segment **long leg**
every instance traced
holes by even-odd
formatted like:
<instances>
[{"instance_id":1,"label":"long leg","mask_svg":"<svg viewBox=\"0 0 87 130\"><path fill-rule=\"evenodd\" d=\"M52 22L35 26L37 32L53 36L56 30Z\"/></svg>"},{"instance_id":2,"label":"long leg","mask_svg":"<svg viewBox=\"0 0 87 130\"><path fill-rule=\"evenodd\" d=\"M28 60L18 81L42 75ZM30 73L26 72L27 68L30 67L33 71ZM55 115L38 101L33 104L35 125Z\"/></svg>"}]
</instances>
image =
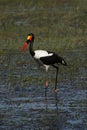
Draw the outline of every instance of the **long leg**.
<instances>
[{"instance_id":1,"label":"long leg","mask_svg":"<svg viewBox=\"0 0 87 130\"><path fill-rule=\"evenodd\" d=\"M56 73L55 86L55 92L57 92L57 80L59 68L58 66L52 65L55 69L56 67Z\"/></svg>"},{"instance_id":2,"label":"long leg","mask_svg":"<svg viewBox=\"0 0 87 130\"><path fill-rule=\"evenodd\" d=\"M48 89L48 71L47 73L46 77L47 75L45 86L45 98L46 108L46 112L48 108L48 99L47 95Z\"/></svg>"},{"instance_id":3,"label":"long leg","mask_svg":"<svg viewBox=\"0 0 87 130\"><path fill-rule=\"evenodd\" d=\"M56 73L55 86L55 102L57 115L58 115L58 103L57 90L57 80L59 68L58 66L53 65L54 68L56 68Z\"/></svg>"}]
</instances>

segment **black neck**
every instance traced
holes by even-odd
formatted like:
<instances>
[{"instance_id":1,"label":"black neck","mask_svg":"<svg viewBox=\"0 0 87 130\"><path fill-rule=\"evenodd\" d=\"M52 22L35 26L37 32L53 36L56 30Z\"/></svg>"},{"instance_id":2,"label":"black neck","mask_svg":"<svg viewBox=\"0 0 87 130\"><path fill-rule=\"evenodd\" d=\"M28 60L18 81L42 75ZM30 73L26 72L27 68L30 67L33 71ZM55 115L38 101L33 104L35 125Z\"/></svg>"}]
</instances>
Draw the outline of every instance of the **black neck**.
<instances>
[{"instance_id":1,"label":"black neck","mask_svg":"<svg viewBox=\"0 0 87 130\"><path fill-rule=\"evenodd\" d=\"M34 57L35 53L33 50L33 42L35 41L30 42L29 50L32 57L33 55Z\"/></svg>"}]
</instances>

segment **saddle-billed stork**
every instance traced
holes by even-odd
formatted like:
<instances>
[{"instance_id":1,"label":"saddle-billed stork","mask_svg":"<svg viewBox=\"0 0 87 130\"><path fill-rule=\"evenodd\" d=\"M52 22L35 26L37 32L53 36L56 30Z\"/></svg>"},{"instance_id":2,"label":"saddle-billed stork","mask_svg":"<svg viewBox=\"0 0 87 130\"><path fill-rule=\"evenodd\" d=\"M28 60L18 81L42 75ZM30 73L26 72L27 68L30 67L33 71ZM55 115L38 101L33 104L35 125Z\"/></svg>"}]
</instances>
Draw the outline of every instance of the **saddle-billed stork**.
<instances>
[{"instance_id":1,"label":"saddle-billed stork","mask_svg":"<svg viewBox=\"0 0 87 130\"><path fill-rule=\"evenodd\" d=\"M34 38L35 38L33 33L29 33L31 34L28 34L27 39L22 48L22 51L24 51L27 47L29 44L29 51L31 55L38 63L43 65L44 67L45 65L46 71L47 72L48 72L48 68L51 66L55 68L56 68L56 72L55 87L55 92L57 92L57 78L59 67L56 65L59 63L65 66L67 65L66 61L61 57L59 56L54 52L42 50L35 50L34 52L33 48ZM48 81L46 81L46 87L48 87Z\"/></svg>"}]
</instances>

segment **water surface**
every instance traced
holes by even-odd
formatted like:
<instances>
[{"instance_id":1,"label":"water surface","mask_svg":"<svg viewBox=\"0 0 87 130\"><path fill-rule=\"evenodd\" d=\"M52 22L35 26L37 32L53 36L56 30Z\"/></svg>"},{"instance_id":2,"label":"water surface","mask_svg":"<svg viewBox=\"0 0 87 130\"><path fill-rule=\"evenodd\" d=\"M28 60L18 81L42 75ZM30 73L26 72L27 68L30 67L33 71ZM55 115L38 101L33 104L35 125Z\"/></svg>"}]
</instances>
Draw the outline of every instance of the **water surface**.
<instances>
[{"instance_id":1,"label":"water surface","mask_svg":"<svg viewBox=\"0 0 87 130\"><path fill-rule=\"evenodd\" d=\"M86 66L82 65L84 66L79 65L78 69L75 71L75 66L69 68L69 67L63 69L63 65L62 67L60 67L58 78L58 81L57 85L58 89L57 98L57 102L55 99L54 89L55 75L55 69L51 68L50 68L48 77L49 81L49 87L47 93L48 94L47 99L47 103L45 100L45 96L44 94L45 90L45 86L46 74L44 68L38 69L38 67L28 54L13 53L11 54L4 54L0 55L0 129L3 130L13 130L11 129L20 130L30 130L28 129L36 130L40 129L51 130L86 130L87 128L87 82L86 78L87 70ZM83 59L84 57L84 53L83 49L82 51L77 50L76 52L68 52L66 54L68 58L71 57L71 53L74 55L74 53L80 54Z\"/></svg>"}]
</instances>

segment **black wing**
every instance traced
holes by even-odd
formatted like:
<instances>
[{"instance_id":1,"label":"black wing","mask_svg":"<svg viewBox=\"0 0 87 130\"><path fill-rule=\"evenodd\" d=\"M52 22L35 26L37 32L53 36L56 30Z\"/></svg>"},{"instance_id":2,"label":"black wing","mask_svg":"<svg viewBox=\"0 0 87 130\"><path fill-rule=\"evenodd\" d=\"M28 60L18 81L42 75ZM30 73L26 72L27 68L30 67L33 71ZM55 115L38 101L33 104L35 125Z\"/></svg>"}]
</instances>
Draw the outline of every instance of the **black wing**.
<instances>
[{"instance_id":1,"label":"black wing","mask_svg":"<svg viewBox=\"0 0 87 130\"><path fill-rule=\"evenodd\" d=\"M51 65L58 63L62 63L60 64L66 65L66 63L64 59L56 54L56 53L51 52L49 52L54 54L52 55L47 56L45 57L41 57L40 60L44 63L42 64Z\"/></svg>"}]
</instances>

